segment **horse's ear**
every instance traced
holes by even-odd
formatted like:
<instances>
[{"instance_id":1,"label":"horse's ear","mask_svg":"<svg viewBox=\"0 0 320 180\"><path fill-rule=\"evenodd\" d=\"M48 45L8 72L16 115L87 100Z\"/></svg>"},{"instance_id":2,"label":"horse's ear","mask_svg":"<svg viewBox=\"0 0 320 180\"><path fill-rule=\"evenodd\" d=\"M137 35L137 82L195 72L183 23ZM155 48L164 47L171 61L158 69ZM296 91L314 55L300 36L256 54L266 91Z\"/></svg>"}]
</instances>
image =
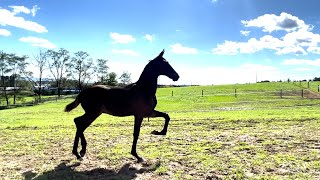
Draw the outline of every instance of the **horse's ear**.
<instances>
[{"instance_id":1,"label":"horse's ear","mask_svg":"<svg viewBox=\"0 0 320 180\"><path fill-rule=\"evenodd\" d=\"M164 48L161 53L160 53L158 57L163 57L163 55L165 51Z\"/></svg>"},{"instance_id":2,"label":"horse's ear","mask_svg":"<svg viewBox=\"0 0 320 180\"><path fill-rule=\"evenodd\" d=\"M160 54L154 59L161 58L162 58L165 51L164 48L162 52L160 52Z\"/></svg>"}]
</instances>

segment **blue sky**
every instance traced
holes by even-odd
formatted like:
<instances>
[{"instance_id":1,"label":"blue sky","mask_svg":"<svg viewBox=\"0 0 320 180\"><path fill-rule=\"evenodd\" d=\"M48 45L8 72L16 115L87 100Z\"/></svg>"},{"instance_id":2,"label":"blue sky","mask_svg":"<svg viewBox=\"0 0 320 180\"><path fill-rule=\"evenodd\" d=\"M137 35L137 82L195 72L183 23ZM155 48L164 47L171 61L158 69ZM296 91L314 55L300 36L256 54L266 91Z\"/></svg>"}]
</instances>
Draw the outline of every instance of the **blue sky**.
<instances>
[{"instance_id":1,"label":"blue sky","mask_svg":"<svg viewBox=\"0 0 320 180\"><path fill-rule=\"evenodd\" d=\"M165 57L181 76L179 82L173 82L165 77L160 77L160 83L173 84L217 84L244 83L265 80L285 80L289 78L293 80L308 79L319 76L318 71L320 64L320 14L318 9L320 1L314 0L303 1L299 0L270 0L266 1L256 0L163 0L159 1L151 0L94 0L86 1L82 0L54 1L24 0L0 0L0 50L7 52L30 56L29 62L32 62L32 54L36 54L40 48L49 49L65 48L72 53L82 50L88 52L92 58L104 58L109 60L110 71L114 71L119 74L126 70L132 74L132 80L136 81L146 63L158 54L162 49L166 50ZM33 71L37 74L36 69L30 66Z\"/></svg>"}]
</instances>

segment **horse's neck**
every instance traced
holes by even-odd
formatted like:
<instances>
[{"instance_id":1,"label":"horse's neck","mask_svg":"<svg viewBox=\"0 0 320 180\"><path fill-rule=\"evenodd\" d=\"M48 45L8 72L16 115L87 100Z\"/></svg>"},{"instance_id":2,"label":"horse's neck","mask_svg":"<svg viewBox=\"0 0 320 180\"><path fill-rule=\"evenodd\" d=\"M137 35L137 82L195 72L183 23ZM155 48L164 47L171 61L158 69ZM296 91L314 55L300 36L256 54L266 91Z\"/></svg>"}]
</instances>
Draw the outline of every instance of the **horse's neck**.
<instances>
[{"instance_id":1,"label":"horse's neck","mask_svg":"<svg viewBox=\"0 0 320 180\"><path fill-rule=\"evenodd\" d=\"M157 88L158 76L153 74L152 71L148 71L144 70L139 79L136 83L137 86L147 95L154 96L156 93Z\"/></svg>"}]
</instances>

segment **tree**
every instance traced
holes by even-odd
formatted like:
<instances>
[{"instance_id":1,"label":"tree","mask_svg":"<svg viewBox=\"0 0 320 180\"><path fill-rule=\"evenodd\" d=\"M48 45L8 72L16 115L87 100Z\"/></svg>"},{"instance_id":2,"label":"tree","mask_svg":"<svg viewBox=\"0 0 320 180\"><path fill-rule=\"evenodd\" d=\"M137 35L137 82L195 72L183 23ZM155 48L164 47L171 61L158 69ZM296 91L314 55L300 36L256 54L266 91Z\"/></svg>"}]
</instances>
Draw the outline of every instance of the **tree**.
<instances>
[{"instance_id":1,"label":"tree","mask_svg":"<svg viewBox=\"0 0 320 180\"><path fill-rule=\"evenodd\" d=\"M35 61L34 65L38 68L39 76L39 81L33 81L33 82L38 88L37 93L39 100L39 102L41 102L41 98L43 91L42 79L44 71L48 68L46 67L47 61L48 54L47 51L45 51L41 49L40 48L38 54L33 55L34 61Z\"/></svg>"},{"instance_id":2,"label":"tree","mask_svg":"<svg viewBox=\"0 0 320 180\"><path fill-rule=\"evenodd\" d=\"M97 59L97 71L98 81L101 81L99 82L104 83L106 80L108 76L108 71L109 67L107 65L108 60L104 59Z\"/></svg>"},{"instance_id":3,"label":"tree","mask_svg":"<svg viewBox=\"0 0 320 180\"><path fill-rule=\"evenodd\" d=\"M106 84L110 86L116 86L118 84L117 79L117 74L114 72L110 72L112 73L109 73L106 80Z\"/></svg>"},{"instance_id":4,"label":"tree","mask_svg":"<svg viewBox=\"0 0 320 180\"><path fill-rule=\"evenodd\" d=\"M320 77L314 77L313 81L320 81Z\"/></svg>"},{"instance_id":5,"label":"tree","mask_svg":"<svg viewBox=\"0 0 320 180\"><path fill-rule=\"evenodd\" d=\"M77 80L77 82L78 90L82 91L84 84L87 83L93 73L94 65L92 59L90 58L88 53L83 51L79 51L74 54L75 55L68 64L66 64L68 67L68 76L69 76Z\"/></svg>"},{"instance_id":6,"label":"tree","mask_svg":"<svg viewBox=\"0 0 320 180\"><path fill-rule=\"evenodd\" d=\"M7 93L7 89L6 79L5 75L7 75L7 73L11 72L11 70L9 66L9 62L10 54L8 54L2 51L0 51L0 72L1 84L2 90L4 94L4 96L6 100L6 105L9 106L9 98Z\"/></svg>"},{"instance_id":7,"label":"tree","mask_svg":"<svg viewBox=\"0 0 320 180\"><path fill-rule=\"evenodd\" d=\"M54 78L56 83L56 87L58 88L58 95L60 98L61 92L61 81L64 76L66 73L66 65L68 62L70 58L69 53L70 52L65 49L61 48L58 51L50 50L47 51L48 57L50 57L51 61L49 61L49 67L50 71Z\"/></svg>"},{"instance_id":8,"label":"tree","mask_svg":"<svg viewBox=\"0 0 320 180\"><path fill-rule=\"evenodd\" d=\"M74 87L77 87L78 83L78 82L79 81L70 79L64 78L62 80L62 86L65 88L70 89L74 89Z\"/></svg>"},{"instance_id":9,"label":"tree","mask_svg":"<svg viewBox=\"0 0 320 180\"><path fill-rule=\"evenodd\" d=\"M18 78L20 78L22 74L26 71L26 67L28 63L26 62L27 56L18 56L14 54L11 54L9 59L8 64L10 67L12 75L9 77L13 78L13 96L14 102L13 101L14 106L16 103L16 99L18 91L17 85L16 81L17 83Z\"/></svg>"},{"instance_id":10,"label":"tree","mask_svg":"<svg viewBox=\"0 0 320 180\"><path fill-rule=\"evenodd\" d=\"M131 74L126 71L124 72L123 72L119 78L119 79L121 83L121 84L126 85L131 83Z\"/></svg>"}]
</instances>

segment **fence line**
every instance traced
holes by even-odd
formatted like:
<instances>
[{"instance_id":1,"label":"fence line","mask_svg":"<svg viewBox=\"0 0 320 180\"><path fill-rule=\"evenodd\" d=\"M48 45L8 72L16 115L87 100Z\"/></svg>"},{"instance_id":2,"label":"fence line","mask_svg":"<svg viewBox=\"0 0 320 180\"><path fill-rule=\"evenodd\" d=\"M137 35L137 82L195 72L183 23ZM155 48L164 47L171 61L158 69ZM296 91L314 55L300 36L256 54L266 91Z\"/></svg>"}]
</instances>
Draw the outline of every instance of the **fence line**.
<instances>
[{"instance_id":1,"label":"fence line","mask_svg":"<svg viewBox=\"0 0 320 180\"><path fill-rule=\"evenodd\" d=\"M242 97L240 96L245 97L244 95L266 95L263 97L268 97L268 96L273 98L276 97L284 98L285 97L287 101L289 97L293 97L290 99L294 100L300 97L301 98L308 96L313 93L313 98L319 98L320 100L320 94L315 92L308 89L302 88L301 91L297 89L298 90L285 90L281 89L273 91L247 91L239 92L239 89L235 88L233 93L233 89L229 89L228 93L221 93L221 91L217 92L218 93L211 92L207 92L203 89L199 89L198 91L191 91L187 92L185 91L181 93L174 93L174 89L172 90L170 95L173 97L173 96L177 96L181 95L186 96L203 97L216 96L234 96L235 98ZM32 101L21 103L14 105L10 105L9 109L10 108L25 106L31 106L50 101L56 101L60 99L64 99L76 96L76 94L74 95L67 95L59 97L55 96L57 97L42 98L40 103L38 97L36 96L33 101ZM268 100L264 99L264 100L260 99L262 100L250 101L240 101L245 103L254 102L267 102L281 100L279 99L272 99ZM0 106L0 109L4 109L9 108L6 106ZM240 103L238 102L218 102L221 103ZM210 103L216 103L214 102L207 102Z\"/></svg>"},{"instance_id":2,"label":"fence line","mask_svg":"<svg viewBox=\"0 0 320 180\"><path fill-rule=\"evenodd\" d=\"M315 95L319 95L319 99L320 98L320 94L312 91L310 89L292 90L282 90L282 89L275 91L260 91L262 92L257 91L245 92L240 92L236 89L235 88L234 93L212 93L205 94L207 93L203 90L200 91L200 94L198 94L193 91L194 92L185 93L181 93L181 94L189 96L203 97L214 96L233 96L237 98L239 94L240 95L247 95L262 94L278 96L281 98L288 96L295 96L299 97L304 98L307 93L314 93ZM174 93L173 89L171 92L171 96L177 95L179 93Z\"/></svg>"},{"instance_id":3,"label":"fence line","mask_svg":"<svg viewBox=\"0 0 320 180\"><path fill-rule=\"evenodd\" d=\"M9 107L7 106L0 106L0 110L4 109L20 107L28 106L32 106L47 102L57 101L60 100L69 98L77 96L77 94L73 95L66 95L58 97L59 96L51 97L43 98L43 95L40 102L38 95L34 97L34 100L27 102L20 103L13 105L15 104L11 105L9 103Z\"/></svg>"},{"instance_id":4,"label":"fence line","mask_svg":"<svg viewBox=\"0 0 320 180\"><path fill-rule=\"evenodd\" d=\"M198 102L195 104L232 104L247 103L253 103L268 102L286 101L291 101L300 100L298 99L266 99L262 100L258 100L246 101L228 102Z\"/></svg>"}]
</instances>

